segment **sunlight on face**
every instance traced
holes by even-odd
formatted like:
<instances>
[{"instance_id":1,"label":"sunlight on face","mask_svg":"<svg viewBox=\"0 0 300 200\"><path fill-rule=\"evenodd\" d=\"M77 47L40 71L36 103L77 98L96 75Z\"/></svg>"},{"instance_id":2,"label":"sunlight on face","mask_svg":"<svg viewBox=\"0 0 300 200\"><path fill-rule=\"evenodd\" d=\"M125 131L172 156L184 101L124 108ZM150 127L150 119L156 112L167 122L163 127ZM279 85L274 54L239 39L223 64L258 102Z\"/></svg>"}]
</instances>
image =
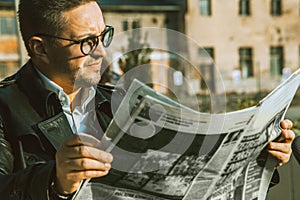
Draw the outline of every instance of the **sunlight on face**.
<instances>
[{"instance_id":1,"label":"sunlight on face","mask_svg":"<svg viewBox=\"0 0 300 200\"><path fill-rule=\"evenodd\" d=\"M88 87L92 85L96 85L100 80L101 77L100 72L102 60L106 54L103 46L101 42L93 53L89 55L83 55L80 49L80 44L73 44L68 41L61 41L61 43L64 48L61 52L54 52L53 57L55 67L51 70L57 70L56 76L60 76L61 78L69 80L70 84L75 84L75 87L80 87L84 86ZM92 2L83 5L71 10L67 11L63 15L66 19L67 23L64 28L60 35L61 37L70 38L75 40L79 40L91 36L97 36L105 30L105 25L102 14L101 10L96 2Z\"/></svg>"}]
</instances>

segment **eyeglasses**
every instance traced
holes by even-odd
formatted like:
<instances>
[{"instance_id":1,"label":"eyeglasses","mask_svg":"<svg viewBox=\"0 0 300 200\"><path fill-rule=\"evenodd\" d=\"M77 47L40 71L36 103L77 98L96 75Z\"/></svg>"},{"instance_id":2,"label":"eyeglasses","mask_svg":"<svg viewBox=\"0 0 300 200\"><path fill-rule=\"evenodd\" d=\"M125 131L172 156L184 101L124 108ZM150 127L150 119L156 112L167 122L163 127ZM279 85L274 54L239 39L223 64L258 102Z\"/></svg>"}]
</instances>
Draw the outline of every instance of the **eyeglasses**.
<instances>
[{"instance_id":1,"label":"eyeglasses","mask_svg":"<svg viewBox=\"0 0 300 200\"><path fill-rule=\"evenodd\" d=\"M113 38L114 32L114 27L112 26L106 25L106 28L100 35L96 36L90 36L80 40L75 40L61 37L47 34L43 33L41 34L37 34L34 36L41 36L50 37L54 38L68 41L72 41L75 44L80 44L80 48L82 53L85 55L89 55L94 52L97 47L99 44L99 37L104 47L108 47L111 43Z\"/></svg>"}]
</instances>

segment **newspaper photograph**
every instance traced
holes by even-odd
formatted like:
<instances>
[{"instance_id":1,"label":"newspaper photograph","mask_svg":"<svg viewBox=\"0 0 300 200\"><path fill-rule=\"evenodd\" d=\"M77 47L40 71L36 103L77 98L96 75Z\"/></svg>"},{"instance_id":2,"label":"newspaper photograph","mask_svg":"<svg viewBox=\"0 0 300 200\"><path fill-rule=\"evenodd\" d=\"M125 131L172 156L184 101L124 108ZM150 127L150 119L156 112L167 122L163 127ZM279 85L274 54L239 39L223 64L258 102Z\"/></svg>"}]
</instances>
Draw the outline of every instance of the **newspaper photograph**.
<instances>
[{"instance_id":1,"label":"newspaper photograph","mask_svg":"<svg viewBox=\"0 0 300 200\"><path fill-rule=\"evenodd\" d=\"M113 154L114 158L110 172L107 176L86 181L76 198L82 200L84 195L90 195L99 199L183 199L187 200L203 199L216 200L265 199L276 162L264 154L264 149L269 142L277 138L281 131L279 125L285 114L297 90L300 80L299 70L275 89L257 105L249 108L233 112L217 114L202 113L191 109L180 104L157 92L136 80L134 80L117 110L112 121L105 134L102 141L105 149Z\"/></svg>"}]
</instances>

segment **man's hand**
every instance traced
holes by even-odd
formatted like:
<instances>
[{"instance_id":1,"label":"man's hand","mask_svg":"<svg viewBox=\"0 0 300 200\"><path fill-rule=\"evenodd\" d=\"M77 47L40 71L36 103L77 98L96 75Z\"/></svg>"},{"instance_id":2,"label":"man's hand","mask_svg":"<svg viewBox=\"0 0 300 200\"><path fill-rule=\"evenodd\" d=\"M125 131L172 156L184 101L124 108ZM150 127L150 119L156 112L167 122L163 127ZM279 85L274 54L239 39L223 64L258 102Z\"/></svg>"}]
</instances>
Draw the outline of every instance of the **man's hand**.
<instances>
[{"instance_id":1,"label":"man's hand","mask_svg":"<svg viewBox=\"0 0 300 200\"><path fill-rule=\"evenodd\" d=\"M277 166L275 167L277 167L281 166L289 161L292 152L291 145L292 141L294 140L295 136L294 132L291 130L293 125L291 121L286 119L281 122L281 126L282 130L280 138L277 142L270 142L268 146L268 150L269 154L273 155L278 161Z\"/></svg>"},{"instance_id":2,"label":"man's hand","mask_svg":"<svg viewBox=\"0 0 300 200\"><path fill-rule=\"evenodd\" d=\"M101 142L97 139L92 136L83 133L79 133L72 136L61 145L56 154L56 178L54 186L57 193L64 195L74 193L78 188L82 180L92 178L99 177L107 175L110 168L113 157L111 154L100 149Z\"/></svg>"}]
</instances>

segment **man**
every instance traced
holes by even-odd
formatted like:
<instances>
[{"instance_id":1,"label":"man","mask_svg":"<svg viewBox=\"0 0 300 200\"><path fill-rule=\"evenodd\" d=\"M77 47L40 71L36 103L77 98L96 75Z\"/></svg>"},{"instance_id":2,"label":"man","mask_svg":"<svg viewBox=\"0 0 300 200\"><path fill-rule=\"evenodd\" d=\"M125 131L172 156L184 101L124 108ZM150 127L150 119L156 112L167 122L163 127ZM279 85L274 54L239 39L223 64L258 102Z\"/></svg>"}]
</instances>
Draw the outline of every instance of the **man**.
<instances>
[{"instance_id":1,"label":"man","mask_svg":"<svg viewBox=\"0 0 300 200\"><path fill-rule=\"evenodd\" d=\"M20 28L25 45L30 57L29 61L14 75L4 80L1 85L0 96L0 189L1 199L31 199L35 200L48 199L69 199L78 191L83 180L93 178L105 176L110 170L113 156L101 149L101 143L99 139L107 127L112 117L110 110L109 93L104 88L93 88L100 80L100 68L102 60L105 55L105 47L110 44L113 33L113 28L105 25L101 11L95 0L20 0L19 11ZM293 132L288 130L283 130L281 143L270 143L269 152L277 158L279 164L287 163L291 154L290 144L294 137ZM284 121L282 127L289 130L293 125L288 121ZM89 121L99 121L99 126Z\"/></svg>"},{"instance_id":2,"label":"man","mask_svg":"<svg viewBox=\"0 0 300 200\"><path fill-rule=\"evenodd\" d=\"M101 11L96 1L87 0L59 1L42 1L20 0L19 15L21 32L27 49L31 59L17 74L3 81L1 116L1 170L2 174L10 174L1 177L1 194L5 194L5 199L13 198L13 196L23 196L30 199L47 199L49 191L55 194L68 195L76 191L82 180L95 177L100 177L107 174L112 160L112 155L99 149L100 141L86 134L77 134L67 139L55 153L55 145L52 140L46 137L51 137L52 132L47 127L59 123L62 134L70 133L87 132L94 133L91 127L86 128L84 124L94 117L98 117L102 129L106 128L111 118L109 111L110 106L104 94L92 87L100 81L100 68L102 59L105 55L104 47L109 45L113 32L112 28L105 25ZM76 97L84 100L85 108L76 101ZM97 112L92 108L96 102ZM96 94L95 103L91 100ZM56 160L55 164L49 160ZM66 120L67 124L61 123Z\"/></svg>"}]
</instances>

